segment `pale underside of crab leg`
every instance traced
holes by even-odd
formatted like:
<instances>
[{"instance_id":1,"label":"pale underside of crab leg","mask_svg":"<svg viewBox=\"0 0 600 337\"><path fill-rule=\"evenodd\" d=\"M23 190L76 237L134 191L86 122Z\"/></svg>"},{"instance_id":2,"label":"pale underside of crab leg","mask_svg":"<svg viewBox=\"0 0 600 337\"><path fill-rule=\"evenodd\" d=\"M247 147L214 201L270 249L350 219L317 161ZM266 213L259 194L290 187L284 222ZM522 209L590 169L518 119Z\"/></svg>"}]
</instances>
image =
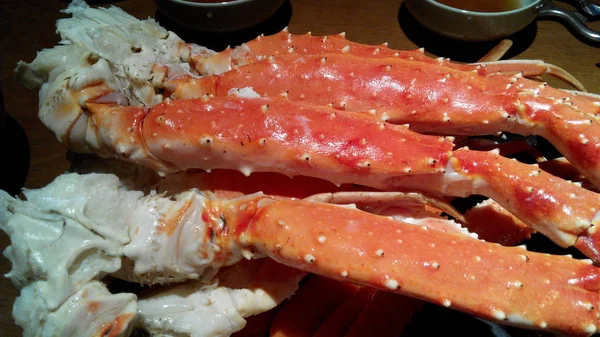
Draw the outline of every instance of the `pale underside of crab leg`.
<instances>
[{"instance_id":1,"label":"pale underside of crab leg","mask_svg":"<svg viewBox=\"0 0 600 337\"><path fill-rule=\"evenodd\" d=\"M80 285L59 307L51 311L43 304L47 294L40 290L35 282L22 289L20 295L15 301L13 308L13 316L17 324L23 328L23 337L51 336L74 337L90 336L125 337L130 335L132 328L132 322L137 312L136 295L127 293L111 294L103 283L96 281L90 281Z\"/></svg>"},{"instance_id":2,"label":"pale underside of crab leg","mask_svg":"<svg viewBox=\"0 0 600 337\"><path fill-rule=\"evenodd\" d=\"M317 201L334 204L355 204L358 208L375 214L391 216L399 220L421 225L431 229L459 233L474 236L486 241L508 245L515 245L530 237L534 230L491 199L487 199L468 210L464 215L460 213L450 204L442 200L419 193L381 192L338 192L314 195L304 200ZM457 221L448 220L444 213Z\"/></svg>"},{"instance_id":3,"label":"pale underside of crab leg","mask_svg":"<svg viewBox=\"0 0 600 337\"><path fill-rule=\"evenodd\" d=\"M304 199L310 201L316 201L334 204L355 204L358 208L375 214L396 215L405 215L413 217L421 217L439 216L442 212L462 222L465 222L463 215L446 201L419 193L386 192L372 191L339 191L341 192L316 194Z\"/></svg>"}]
</instances>

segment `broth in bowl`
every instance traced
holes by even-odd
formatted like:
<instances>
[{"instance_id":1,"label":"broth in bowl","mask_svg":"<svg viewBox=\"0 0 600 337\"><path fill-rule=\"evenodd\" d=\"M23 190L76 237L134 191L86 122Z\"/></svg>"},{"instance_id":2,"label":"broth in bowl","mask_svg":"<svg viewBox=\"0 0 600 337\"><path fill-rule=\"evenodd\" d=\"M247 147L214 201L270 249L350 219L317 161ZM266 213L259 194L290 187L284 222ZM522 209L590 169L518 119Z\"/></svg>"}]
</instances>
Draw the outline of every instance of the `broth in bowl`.
<instances>
[{"instance_id":1,"label":"broth in bowl","mask_svg":"<svg viewBox=\"0 0 600 337\"><path fill-rule=\"evenodd\" d=\"M476 42L477 41L488 41L503 38L521 30L534 21L546 0L404 0L409 12L425 27L443 36L459 40Z\"/></svg>"},{"instance_id":2,"label":"broth in bowl","mask_svg":"<svg viewBox=\"0 0 600 337\"><path fill-rule=\"evenodd\" d=\"M445 5L456 8L470 11L479 12L503 12L513 10L520 8L522 4L520 0L435 0L438 2Z\"/></svg>"}]
</instances>

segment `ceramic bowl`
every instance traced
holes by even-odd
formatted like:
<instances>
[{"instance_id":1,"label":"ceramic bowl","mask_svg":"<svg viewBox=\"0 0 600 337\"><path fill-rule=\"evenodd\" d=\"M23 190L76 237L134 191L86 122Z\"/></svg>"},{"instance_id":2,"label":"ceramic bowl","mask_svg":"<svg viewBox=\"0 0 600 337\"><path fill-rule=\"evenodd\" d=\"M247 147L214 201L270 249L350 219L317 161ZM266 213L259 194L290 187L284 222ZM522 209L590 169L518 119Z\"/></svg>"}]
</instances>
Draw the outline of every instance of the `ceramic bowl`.
<instances>
[{"instance_id":1,"label":"ceramic bowl","mask_svg":"<svg viewBox=\"0 0 600 337\"><path fill-rule=\"evenodd\" d=\"M248 28L264 21L274 14L281 5L284 0L234 0L218 2L209 2L178 0L155 0L158 8L167 18L186 27L194 30L212 32L229 32Z\"/></svg>"},{"instance_id":2,"label":"ceramic bowl","mask_svg":"<svg viewBox=\"0 0 600 337\"><path fill-rule=\"evenodd\" d=\"M543 6L545 0L521 0L521 7L517 9L503 12L477 12L459 9L439 3L434 0L405 0L406 7L411 13L422 25L439 34L450 38L467 41L487 41L502 38L522 30L534 20Z\"/></svg>"}]
</instances>

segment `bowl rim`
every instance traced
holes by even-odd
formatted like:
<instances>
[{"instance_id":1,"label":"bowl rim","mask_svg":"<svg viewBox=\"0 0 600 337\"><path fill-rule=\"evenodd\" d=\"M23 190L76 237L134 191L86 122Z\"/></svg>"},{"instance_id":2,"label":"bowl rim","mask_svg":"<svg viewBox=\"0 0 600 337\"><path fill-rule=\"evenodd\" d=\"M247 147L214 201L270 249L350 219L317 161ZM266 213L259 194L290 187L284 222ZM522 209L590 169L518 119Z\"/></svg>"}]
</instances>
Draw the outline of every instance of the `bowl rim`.
<instances>
[{"instance_id":1,"label":"bowl rim","mask_svg":"<svg viewBox=\"0 0 600 337\"><path fill-rule=\"evenodd\" d=\"M257 0L224 0L217 2L197 2L185 0L165 0L172 2L184 5L188 5L194 7L220 8L221 7L229 7L245 3L248 3Z\"/></svg>"},{"instance_id":2,"label":"bowl rim","mask_svg":"<svg viewBox=\"0 0 600 337\"><path fill-rule=\"evenodd\" d=\"M435 0L424 0L427 2L444 10L459 14L463 14L477 16L488 17L496 17L510 15L525 11L533 7L541 5L546 0L533 0L531 3L513 10L498 12L481 12L466 10L446 5ZM174 1L180 1L178 0L171 0ZM235 0L233 1L239 1Z\"/></svg>"}]
</instances>

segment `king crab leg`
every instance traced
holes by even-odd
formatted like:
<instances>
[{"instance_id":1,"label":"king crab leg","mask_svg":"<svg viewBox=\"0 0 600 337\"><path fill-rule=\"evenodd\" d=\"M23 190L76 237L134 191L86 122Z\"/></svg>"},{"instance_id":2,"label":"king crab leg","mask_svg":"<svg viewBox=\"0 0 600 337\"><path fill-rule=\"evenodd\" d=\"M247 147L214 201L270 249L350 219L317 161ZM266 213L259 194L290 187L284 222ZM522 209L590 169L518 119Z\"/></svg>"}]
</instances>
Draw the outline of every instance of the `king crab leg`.
<instances>
[{"instance_id":1,"label":"king crab leg","mask_svg":"<svg viewBox=\"0 0 600 337\"><path fill-rule=\"evenodd\" d=\"M468 71L475 71L481 74L516 74L521 73L527 77L549 74L567 82L578 90L583 91L584 87L579 81L562 69L554 65L548 64L540 60L520 60L498 61L499 57L495 55L488 55L478 62L473 64L463 64L452 62L448 59L441 57L436 59L426 56L423 49L409 50L396 50L388 48L388 44L384 43L380 45L366 45L347 40L344 33L326 36L314 36L310 33L299 35L291 34L287 28L278 33L268 36L261 35L255 39L235 48L228 48L224 51L209 55L200 54L192 58L190 62L199 73L204 75L224 73L233 69L278 55L295 55L300 56L324 54L329 53L346 54L364 58L396 58L438 65L457 70ZM502 54L506 51L497 51ZM501 45L500 49L506 48Z\"/></svg>"},{"instance_id":2,"label":"king crab leg","mask_svg":"<svg viewBox=\"0 0 600 337\"><path fill-rule=\"evenodd\" d=\"M540 275L549 271L541 266L551 262L555 273L557 263L561 263L560 270L565 272L562 281L550 280L554 287L564 282L575 284L584 279L575 276L582 272L587 274L593 267L584 263L577 272L563 270L567 262L562 257L534 254L514 248L493 245L493 249L478 249L474 247L481 242L463 237L459 240L415 227L405 228L398 226L387 226L382 218L376 221L343 216L344 221L332 221L331 216L335 206L326 211L309 204L298 203L291 207L291 203L284 201L265 208L257 214L259 218L249 223L243 239L251 242L268 234L270 243L257 245L258 252L268 250L270 257L300 269L334 278L361 283L384 290L389 290L475 313L466 307L477 307L478 315L487 319L516 323L528 321L542 329L550 324L539 316L548 310L559 310L562 305L558 303L566 293L576 295L580 291L573 289L547 290L560 295L555 298L540 290L549 287L546 277ZM482 286L478 272L484 272L486 280L490 280L488 272L479 261L494 260L493 269L502 273L510 271L510 275L494 275L493 280L504 279L498 286L489 284ZM315 220L317 226L309 228L295 221L288 222L288 216L300 211ZM437 280L454 289L469 288L469 299L465 302L449 289L440 288ZM440 261L448 256L444 253L453 245L458 245L470 253L454 255L446 264ZM513 302L518 298L530 303L549 303L542 307L516 309L519 305ZM472 287L476 279L478 288L494 294L494 302L481 301L483 294ZM527 277L525 265L533 266L536 271L535 282L523 281ZM468 270L466 277L454 277L441 273L458 270L458 264L463 272ZM352 231L353 226L363 226L367 224L372 236ZM418 244L413 246L412 242L426 242L435 249L423 251ZM349 265L336 259L340 254L352 261ZM580 326L568 328L569 333L582 333ZM380 244L371 238L383 236L389 238ZM598 288L587 283L585 288L595 292ZM408 239L405 235L423 235L428 236ZM525 294L524 289L535 289L535 294ZM580 320L586 309L574 315ZM591 325L584 328L589 328L587 333L596 332ZM525 317L524 311L539 318ZM585 314L591 321L596 319L594 315ZM292 237L286 226L296 231ZM439 294L435 298L429 297L425 293ZM517 270L526 274L516 275L512 273ZM575 316L567 319L570 326ZM300 234L296 226L304 226ZM321 244L319 239L324 237L326 244ZM426 283L421 282L423 278L431 281ZM344 242L352 242L352 246L345 245ZM558 311L549 315L561 315ZM279 246L278 241L287 243ZM510 251L514 256L508 257ZM594 301L582 303L598 303Z\"/></svg>"},{"instance_id":3,"label":"king crab leg","mask_svg":"<svg viewBox=\"0 0 600 337\"><path fill-rule=\"evenodd\" d=\"M185 313L174 314L168 309L162 309L158 310L157 306L168 303L171 305L175 303L180 303L185 298L190 297L190 299L206 296L210 298L215 298L219 296L215 291L214 296L210 289L203 290L201 287L202 294L197 294L189 292L197 287L193 284L189 286L183 286L171 288L150 297L142 294L139 303L138 316L135 320L137 326L147 330L154 331L162 318L169 317L175 319L175 323L169 324L168 329L179 329L176 322L184 317ZM381 197L372 192L341 192L332 194L317 196L310 200L334 201L340 203L345 203L359 201L363 203L362 207L378 210L382 208L396 207L408 201L408 205L416 206L416 204L431 203L448 212L453 213L448 207L433 199L413 194L405 195L398 193L383 193ZM57 205L72 204L81 204L82 193L75 192L70 196L60 190L78 191L82 192L80 188L62 186L41 194L33 190L26 192L28 199L34 203L34 207L39 211L57 214L63 213L66 210L59 208L48 207L47 202L51 199L57 199ZM434 222L420 222L420 225L433 230L455 231L464 235L464 231L459 231L453 226L442 228L437 225L443 225L443 222L438 219L430 219ZM239 263L229 268L227 273L225 268L220 270L217 276L220 281L221 286L229 286L223 279L227 279L226 273L233 275L238 273L239 268ZM268 287L264 287L271 282L280 282L285 279L280 279L272 280L271 276L266 283L263 281L258 281L262 290L268 292L272 297L277 298L282 296L273 296L279 291L276 287L272 290ZM389 309L396 307L391 303L396 303L396 306L402 306L405 301L413 302L415 300L409 300L393 297L389 297L389 305L385 307ZM196 315L199 317L205 317L208 312L204 313L203 308L194 306L194 311L188 310L190 315ZM260 272L264 275L282 275L281 268L274 270ZM83 208L90 210L95 209L97 205L92 202ZM64 214L71 216L78 213L77 210L71 209ZM184 184L194 185L198 179L192 179L188 182L184 182ZM123 277L122 271L119 273L112 273L113 276ZM169 188L170 184L164 186L162 180L160 183L161 188ZM172 302L173 298L173 294L177 294L178 301ZM230 280L239 280L239 276L229 277ZM171 211L175 214L179 213L176 208ZM92 190L104 190L104 188L92 188ZM230 327L239 326L239 321ZM21 322L22 327L29 323ZM76 184L76 186L85 186L86 184ZM230 288L237 288L234 283ZM189 330L172 330L181 332ZM227 177L221 174L216 177ZM161 325L162 329L166 329L166 326ZM125 268L131 273L131 268ZM83 223L90 223L89 219ZM245 316L244 311L239 314ZM381 294L384 298L388 298L385 295ZM179 190L183 187L179 187L175 190ZM127 279L133 279L130 277L124 277ZM231 314L235 317L238 314ZM392 301L392 299L397 299L397 301ZM74 219L83 219L79 217ZM246 275L247 271L242 274ZM191 301L196 303L199 301Z\"/></svg>"},{"instance_id":4,"label":"king crab leg","mask_svg":"<svg viewBox=\"0 0 600 337\"><path fill-rule=\"evenodd\" d=\"M599 282L600 270L588 260L576 260L570 257L535 253L516 247L506 247L481 241L460 233L438 231L362 211L354 208L308 201L276 198L265 195L253 195L235 199L219 200L193 190L168 199L153 195L140 198L139 192L123 190L113 182L115 176L98 174L86 176L72 174L61 177L62 182L72 180L75 185L85 185L92 191L102 188L105 193L118 197L110 203L122 205L125 200L132 208L114 209L115 215L127 213L121 222L129 224L129 232L136 234L122 252L135 263L134 270L153 273L198 275L226 265L231 265L244 258L270 257L276 261L298 270L413 297L449 307L502 323L558 331L575 335L588 335L594 333L598 324ZM77 206L92 209L96 204L85 202ZM90 193L90 202L106 202ZM163 259L161 255L170 256L176 251L177 259ZM56 188L53 193L62 193Z\"/></svg>"}]
</instances>

